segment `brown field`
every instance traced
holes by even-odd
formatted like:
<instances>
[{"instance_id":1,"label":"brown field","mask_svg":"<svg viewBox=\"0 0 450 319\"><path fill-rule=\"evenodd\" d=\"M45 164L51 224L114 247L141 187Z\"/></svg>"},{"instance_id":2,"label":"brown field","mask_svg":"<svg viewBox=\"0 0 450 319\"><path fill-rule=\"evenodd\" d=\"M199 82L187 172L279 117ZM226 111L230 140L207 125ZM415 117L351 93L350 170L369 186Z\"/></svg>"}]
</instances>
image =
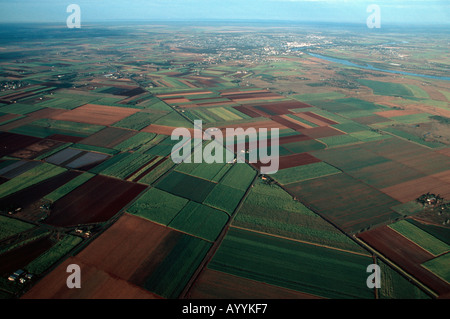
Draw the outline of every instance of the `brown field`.
<instances>
[{"instance_id":1,"label":"brown field","mask_svg":"<svg viewBox=\"0 0 450 319\"><path fill-rule=\"evenodd\" d=\"M73 143L77 143L85 138L83 137L72 136L59 134L54 134L52 135L47 137L47 139L49 139L64 142Z\"/></svg>"},{"instance_id":2,"label":"brown field","mask_svg":"<svg viewBox=\"0 0 450 319\"><path fill-rule=\"evenodd\" d=\"M327 126L331 125L338 124L337 122L333 121L321 116L311 112L302 112L293 114L304 119L317 125L322 126Z\"/></svg>"},{"instance_id":3,"label":"brown field","mask_svg":"<svg viewBox=\"0 0 450 319\"><path fill-rule=\"evenodd\" d=\"M258 90L240 91L232 90L228 91L228 90L226 91L222 91L221 94L222 96L233 95L245 93L266 93L270 91L265 90Z\"/></svg>"},{"instance_id":4,"label":"brown field","mask_svg":"<svg viewBox=\"0 0 450 319\"><path fill-rule=\"evenodd\" d=\"M244 114L249 116L253 118L261 117L262 115L254 109L249 106L241 106L243 105L235 107L234 108Z\"/></svg>"},{"instance_id":5,"label":"brown field","mask_svg":"<svg viewBox=\"0 0 450 319\"><path fill-rule=\"evenodd\" d=\"M47 224L66 227L84 224L103 222L107 221L117 213L146 188L146 186L103 176L97 175L65 196L55 202L50 215L45 221Z\"/></svg>"},{"instance_id":6,"label":"brown field","mask_svg":"<svg viewBox=\"0 0 450 319\"><path fill-rule=\"evenodd\" d=\"M320 297L283 288L260 282L240 277L209 269L205 269L201 274L187 294L187 299L322 299Z\"/></svg>"},{"instance_id":7,"label":"brown field","mask_svg":"<svg viewBox=\"0 0 450 319\"><path fill-rule=\"evenodd\" d=\"M104 298L135 298L136 296L146 298L155 298L159 297L138 287L144 285L147 278L160 264L168 255L176 244L182 234L163 226L151 222L136 216L125 213L119 220L92 242L76 256L56 269L30 291L24 298L39 298L43 296L58 296L58 292L71 298L79 298L78 293L83 297L90 298L98 295L107 296ZM74 295L66 286L65 281L67 277L64 266L69 263L75 263L80 265L83 276L82 288ZM121 291L122 286L128 289ZM65 280L59 280L62 276Z\"/></svg>"},{"instance_id":8,"label":"brown field","mask_svg":"<svg viewBox=\"0 0 450 319\"><path fill-rule=\"evenodd\" d=\"M280 117L291 122L295 124L299 124L297 125L302 126L305 128L310 129L308 128L313 128L313 126L311 126L302 122L298 120L285 115L280 115Z\"/></svg>"},{"instance_id":9,"label":"brown field","mask_svg":"<svg viewBox=\"0 0 450 319\"><path fill-rule=\"evenodd\" d=\"M142 129L141 132L146 132L159 134L164 135L171 135L174 129L176 129L176 127L164 126L162 125L152 124ZM187 128L191 134L192 137L194 133L194 129L192 128Z\"/></svg>"},{"instance_id":10,"label":"brown field","mask_svg":"<svg viewBox=\"0 0 450 319\"><path fill-rule=\"evenodd\" d=\"M164 101L164 102L168 104L181 103L187 103L191 102L191 101L185 98L167 98L162 100Z\"/></svg>"},{"instance_id":11,"label":"brown field","mask_svg":"<svg viewBox=\"0 0 450 319\"><path fill-rule=\"evenodd\" d=\"M28 136L5 132L0 132L0 156L7 155L16 152L33 144L37 143L42 140L36 137L32 137Z\"/></svg>"},{"instance_id":12,"label":"brown field","mask_svg":"<svg viewBox=\"0 0 450 319\"><path fill-rule=\"evenodd\" d=\"M301 154L297 154L282 156L279 159L279 170L283 169L300 166L315 163L321 162L321 160L307 153L299 153ZM267 165L262 163L259 161L256 163L252 163L252 167L253 166L259 170L261 167Z\"/></svg>"},{"instance_id":13,"label":"brown field","mask_svg":"<svg viewBox=\"0 0 450 319\"><path fill-rule=\"evenodd\" d=\"M403 203L414 200L421 195L429 192L432 193L439 194L445 198L450 198L450 183L443 180L449 178L449 174L447 170L446 172L442 173L441 178L430 176L423 177L381 189L381 191L393 198L394 198Z\"/></svg>"},{"instance_id":14,"label":"brown field","mask_svg":"<svg viewBox=\"0 0 450 319\"><path fill-rule=\"evenodd\" d=\"M440 295L447 294L450 292L450 285L421 266L421 264L435 257L434 256L393 230L386 226L382 226L372 230L370 230L358 235L358 237L413 276L427 286Z\"/></svg>"},{"instance_id":15,"label":"brown field","mask_svg":"<svg viewBox=\"0 0 450 319\"><path fill-rule=\"evenodd\" d=\"M31 159L36 157L46 152L63 144L63 143L53 140L49 139L45 139L38 142L28 146L15 152L9 155L12 156L27 159Z\"/></svg>"},{"instance_id":16,"label":"brown field","mask_svg":"<svg viewBox=\"0 0 450 319\"><path fill-rule=\"evenodd\" d=\"M294 122L285 118L281 116L272 116L271 119L285 126L294 130L298 131L306 129L306 125L302 123L300 125L299 123L301 122Z\"/></svg>"},{"instance_id":17,"label":"brown field","mask_svg":"<svg viewBox=\"0 0 450 319\"><path fill-rule=\"evenodd\" d=\"M129 283L92 265L86 264L75 257L70 257L28 291L28 292L20 298L25 299L159 299L160 297L144 289ZM79 265L82 273L81 280L81 289L69 289L66 284L66 280L70 274L66 272L67 268L71 264L75 264Z\"/></svg>"},{"instance_id":18,"label":"brown field","mask_svg":"<svg viewBox=\"0 0 450 319\"><path fill-rule=\"evenodd\" d=\"M39 119L50 118L54 116L60 115L69 111L62 109L55 109L45 108L31 113L28 113L25 118L22 118L6 124L1 126L0 127L1 130L8 131L13 129L24 125L29 124L34 121Z\"/></svg>"},{"instance_id":19,"label":"brown field","mask_svg":"<svg viewBox=\"0 0 450 319\"><path fill-rule=\"evenodd\" d=\"M111 148L117 145L136 134L136 132L134 131L123 129L112 127L106 127L100 131L84 139L80 143L88 145L98 146L107 148Z\"/></svg>"},{"instance_id":20,"label":"brown field","mask_svg":"<svg viewBox=\"0 0 450 319\"><path fill-rule=\"evenodd\" d=\"M13 114L8 114L0 116L0 123L15 119L16 118L21 117L21 115Z\"/></svg>"},{"instance_id":21,"label":"brown field","mask_svg":"<svg viewBox=\"0 0 450 319\"><path fill-rule=\"evenodd\" d=\"M159 98L165 98L179 96L189 96L196 95L211 94L214 92L210 91L202 91L190 92L186 92L180 91L182 92L173 92L169 94L161 94L156 96Z\"/></svg>"},{"instance_id":22,"label":"brown field","mask_svg":"<svg viewBox=\"0 0 450 319\"><path fill-rule=\"evenodd\" d=\"M3 277L8 276L17 270L22 268L46 251L51 248L55 244L50 240L49 236L46 236L19 247L0 255L0 275Z\"/></svg>"},{"instance_id":23,"label":"brown field","mask_svg":"<svg viewBox=\"0 0 450 319\"><path fill-rule=\"evenodd\" d=\"M450 157L450 148L444 148L446 149L438 150L437 153L439 153Z\"/></svg>"},{"instance_id":24,"label":"brown field","mask_svg":"<svg viewBox=\"0 0 450 319\"><path fill-rule=\"evenodd\" d=\"M139 109L109 106L90 104L87 104L61 114L54 115L49 117L51 119L68 121L92 124L99 125L110 125L115 123L139 111Z\"/></svg>"},{"instance_id":25,"label":"brown field","mask_svg":"<svg viewBox=\"0 0 450 319\"><path fill-rule=\"evenodd\" d=\"M254 128L257 130L261 128L265 128L269 130L273 128L279 128L280 130L285 129L287 129L287 127L281 124L274 121L268 119L263 121L246 123L236 124L218 127L221 131L225 133L226 128L242 128L245 130L249 128Z\"/></svg>"}]
</instances>

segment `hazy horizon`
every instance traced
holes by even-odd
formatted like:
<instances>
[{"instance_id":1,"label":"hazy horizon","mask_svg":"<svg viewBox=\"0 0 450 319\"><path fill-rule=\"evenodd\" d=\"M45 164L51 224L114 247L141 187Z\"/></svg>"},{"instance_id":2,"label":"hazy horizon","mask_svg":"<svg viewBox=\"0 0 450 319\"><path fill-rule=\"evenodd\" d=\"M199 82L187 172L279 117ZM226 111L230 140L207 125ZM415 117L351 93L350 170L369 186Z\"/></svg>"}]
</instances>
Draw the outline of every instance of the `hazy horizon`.
<instances>
[{"instance_id":1,"label":"hazy horizon","mask_svg":"<svg viewBox=\"0 0 450 319\"><path fill-rule=\"evenodd\" d=\"M0 16L0 23L64 23L70 14L65 11L69 4L78 4L81 9L81 21L87 23L122 21L227 21L275 21L341 23L356 23L365 24L368 17L367 7L372 4L380 5L382 25L450 25L450 1L440 0L292 0L229 0L225 1L213 0L113 0L109 1L99 0L90 1L84 0L73 1L45 0L38 2L27 0L12 1L0 0L1 11Z\"/></svg>"}]
</instances>

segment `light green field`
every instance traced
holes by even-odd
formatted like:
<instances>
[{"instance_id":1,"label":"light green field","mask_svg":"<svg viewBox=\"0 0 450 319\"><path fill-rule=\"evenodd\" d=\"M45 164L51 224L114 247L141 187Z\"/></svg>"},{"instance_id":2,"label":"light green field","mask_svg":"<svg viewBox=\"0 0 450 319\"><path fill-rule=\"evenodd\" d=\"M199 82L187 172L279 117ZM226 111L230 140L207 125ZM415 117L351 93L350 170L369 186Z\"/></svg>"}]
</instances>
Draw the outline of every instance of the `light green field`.
<instances>
[{"instance_id":1,"label":"light green field","mask_svg":"<svg viewBox=\"0 0 450 319\"><path fill-rule=\"evenodd\" d=\"M439 255L447 252L450 250L450 246L434 237L428 233L417 227L405 220L400 221L395 223L388 226L392 229L398 232L410 240L429 252L434 255Z\"/></svg>"},{"instance_id":2,"label":"light green field","mask_svg":"<svg viewBox=\"0 0 450 319\"><path fill-rule=\"evenodd\" d=\"M180 211L168 225L170 227L203 239L210 241L214 241L221 231L228 220L228 216L225 213L210 207L191 201Z\"/></svg>"},{"instance_id":3,"label":"light green field","mask_svg":"<svg viewBox=\"0 0 450 319\"><path fill-rule=\"evenodd\" d=\"M422 266L426 268L444 280L448 283L450 283L450 253L446 253L446 254L439 257L433 259L422 264Z\"/></svg>"},{"instance_id":4,"label":"light green field","mask_svg":"<svg viewBox=\"0 0 450 319\"><path fill-rule=\"evenodd\" d=\"M208 266L211 269L224 272L233 275L311 294L329 298L374 299L374 291L367 288L366 283L367 275L366 271L367 265L372 264L372 258L368 256L363 256L322 247L293 241L239 229L230 228L227 235Z\"/></svg>"},{"instance_id":5,"label":"light green field","mask_svg":"<svg viewBox=\"0 0 450 319\"><path fill-rule=\"evenodd\" d=\"M29 224L25 222L15 219L0 215L0 240L2 240L6 238L20 233L28 230L34 227L36 227L32 224Z\"/></svg>"},{"instance_id":6,"label":"light green field","mask_svg":"<svg viewBox=\"0 0 450 319\"><path fill-rule=\"evenodd\" d=\"M320 163L315 163L288 168L280 170L275 174L273 174L270 176L281 184L285 185L296 182L317 178L323 176L340 173L341 171L334 167L323 162L318 162Z\"/></svg>"},{"instance_id":7,"label":"light green field","mask_svg":"<svg viewBox=\"0 0 450 319\"><path fill-rule=\"evenodd\" d=\"M24 267L26 271L37 275L41 274L57 261L63 257L68 253L77 245L83 240L79 237L74 236L70 235L67 235L47 251L34 260L26 266Z\"/></svg>"},{"instance_id":8,"label":"light green field","mask_svg":"<svg viewBox=\"0 0 450 319\"><path fill-rule=\"evenodd\" d=\"M86 172L76 177L67 183L45 196L45 199L50 200L48 201L54 202L69 193L73 190L80 186L96 175Z\"/></svg>"},{"instance_id":9,"label":"light green field","mask_svg":"<svg viewBox=\"0 0 450 319\"><path fill-rule=\"evenodd\" d=\"M150 188L130 206L126 211L130 213L164 225L168 225L179 212L185 207L188 202L188 200L155 188Z\"/></svg>"},{"instance_id":10,"label":"light green field","mask_svg":"<svg viewBox=\"0 0 450 319\"><path fill-rule=\"evenodd\" d=\"M30 186L31 186L66 171L66 169L47 163L43 163L12 179L2 184L0 190L0 197L4 197Z\"/></svg>"}]
</instances>

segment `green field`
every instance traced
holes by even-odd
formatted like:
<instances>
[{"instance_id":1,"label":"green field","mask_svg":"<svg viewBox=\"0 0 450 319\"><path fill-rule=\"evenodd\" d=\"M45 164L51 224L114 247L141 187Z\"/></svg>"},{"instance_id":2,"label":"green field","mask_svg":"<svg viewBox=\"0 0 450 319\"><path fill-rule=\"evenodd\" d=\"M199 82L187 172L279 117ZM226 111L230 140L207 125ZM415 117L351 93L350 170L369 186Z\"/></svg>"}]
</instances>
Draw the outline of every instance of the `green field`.
<instances>
[{"instance_id":1,"label":"green field","mask_svg":"<svg viewBox=\"0 0 450 319\"><path fill-rule=\"evenodd\" d=\"M417 227L405 220L402 220L393 224L389 225L389 227L398 232L416 244L429 252L434 255L439 255L447 252L450 250L450 246Z\"/></svg>"},{"instance_id":2,"label":"green field","mask_svg":"<svg viewBox=\"0 0 450 319\"><path fill-rule=\"evenodd\" d=\"M15 235L33 228L36 225L31 224L12 218L0 215L0 240L2 240L8 237Z\"/></svg>"},{"instance_id":3,"label":"green field","mask_svg":"<svg viewBox=\"0 0 450 319\"><path fill-rule=\"evenodd\" d=\"M248 164L242 163L235 163L232 167L221 180L221 184L244 191L247 190L256 174L256 173Z\"/></svg>"},{"instance_id":4,"label":"green field","mask_svg":"<svg viewBox=\"0 0 450 319\"><path fill-rule=\"evenodd\" d=\"M327 137L318 139L318 140L327 145L328 148L331 148L346 145L358 143L362 141L348 134L345 135L340 135Z\"/></svg>"},{"instance_id":5,"label":"green field","mask_svg":"<svg viewBox=\"0 0 450 319\"><path fill-rule=\"evenodd\" d=\"M44 108L38 105L34 105L15 103L15 104L11 104L6 106L1 106L0 108L0 112L7 113L17 114L22 115L37 111L41 109Z\"/></svg>"},{"instance_id":6,"label":"green field","mask_svg":"<svg viewBox=\"0 0 450 319\"><path fill-rule=\"evenodd\" d=\"M140 179L139 182L147 185L151 185L153 183L165 173L169 170L175 165L171 159L166 159L163 163L159 165L150 172Z\"/></svg>"},{"instance_id":7,"label":"green field","mask_svg":"<svg viewBox=\"0 0 450 319\"><path fill-rule=\"evenodd\" d=\"M378 289L380 299L432 299L416 286L412 284L409 280L405 278L398 273L387 265L378 259L376 263L380 266L381 280L381 287L382 288Z\"/></svg>"},{"instance_id":8,"label":"green field","mask_svg":"<svg viewBox=\"0 0 450 319\"><path fill-rule=\"evenodd\" d=\"M47 251L40 256L24 267L26 271L37 275L41 274L57 261L63 257L83 240L79 237L74 236L68 235L58 242Z\"/></svg>"},{"instance_id":9,"label":"green field","mask_svg":"<svg viewBox=\"0 0 450 319\"><path fill-rule=\"evenodd\" d=\"M131 137L117 145L113 147L120 151L140 151L141 148L146 144L153 140L153 139L158 135L154 133L140 132L139 133Z\"/></svg>"},{"instance_id":10,"label":"green field","mask_svg":"<svg viewBox=\"0 0 450 319\"><path fill-rule=\"evenodd\" d=\"M144 285L145 288L165 298L173 299L178 297L212 245L206 241L188 235L182 234L180 238L175 246L161 264L153 271L151 275L146 281Z\"/></svg>"},{"instance_id":11,"label":"green field","mask_svg":"<svg viewBox=\"0 0 450 319\"><path fill-rule=\"evenodd\" d=\"M364 256L274 237L238 229L231 228L210 263L209 268L249 279L328 298L335 298L374 299L374 291L367 288L366 283L367 276L366 269L368 265L372 263L372 257Z\"/></svg>"},{"instance_id":12,"label":"green field","mask_svg":"<svg viewBox=\"0 0 450 319\"><path fill-rule=\"evenodd\" d=\"M234 226L250 229L257 231L329 246L359 252L365 252L359 246L328 223L299 202L294 200L291 196L278 186L274 185L268 185L259 180L253 187L238 212L233 221Z\"/></svg>"},{"instance_id":13,"label":"green field","mask_svg":"<svg viewBox=\"0 0 450 319\"><path fill-rule=\"evenodd\" d=\"M201 203L208 195L212 190L216 184L212 182L192 176L181 173L176 171L172 171L160 181L155 185L160 189L173 194L179 196Z\"/></svg>"},{"instance_id":14,"label":"green field","mask_svg":"<svg viewBox=\"0 0 450 319\"><path fill-rule=\"evenodd\" d=\"M426 268L444 280L448 283L450 283L450 253L446 253L446 254L433 259L422 264L422 266Z\"/></svg>"},{"instance_id":15,"label":"green field","mask_svg":"<svg viewBox=\"0 0 450 319\"><path fill-rule=\"evenodd\" d=\"M127 210L127 212L167 226L172 220L185 206L188 202L188 200L179 197L155 188L150 188L131 205Z\"/></svg>"},{"instance_id":16,"label":"green field","mask_svg":"<svg viewBox=\"0 0 450 319\"><path fill-rule=\"evenodd\" d=\"M112 126L116 127L125 128L135 130L140 130L155 122L160 118L167 114L165 113L156 113L142 112L138 112L116 123Z\"/></svg>"},{"instance_id":17,"label":"green field","mask_svg":"<svg viewBox=\"0 0 450 319\"><path fill-rule=\"evenodd\" d=\"M213 208L194 202L189 202L174 218L168 225L170 227L203 239L214 242L228 220L228 216L224 213Z\"/></svg>"},{"instance_id":18,"label":"green field","mask_svg":"<svg viewBox=\"0 0 450 319\"><path fill-rule=\"evenodd\" d=\"M87 172L85 173L80 175L76 177L64 185L55 190L49 194L45 196L45 199L50 200L48 201L54 202L69 193L73 190L80 186L96 175Z\"/></svg>"},{"instance_id":19,"label":"green field","mask_svg":"<svg viewBox=\"0 0 450 319\"><path fill-rule=\"evenodd\" d=\"M127 156L115 163L106 167L106 168L101 171L101 174L109 176L116 177L121 179L125 179L136 171L143 166L151 161L154 157L153 155L149 155L137 153L129 153Z\"/></svg>"},{"instance_id":20,"label":"green field","mask_svg":"<svg viewBox=\"0 0 450 319\"><path fill-rule=\"evenodd\" d=\"M204 204L220 209L226 212L231 215L232 214L242 198L245 192L245 191L221 184L217 184L205 200Z\"/></svg>"},{"instance_id":21,"label":"green field","mask_svg":"<svg viewBox=\"0 0 450 319\"><path fill-rule=\"evenodd\" d=\"M1 185L0 194L0 198L7 196L13 193L38 183L66 171L66 169L48 163L44 163L40 165L35 167L20 175L13 179L6 182Z\"/></svg>"},{"instance_id":22,"label":"green field","mask_svg":"<svg viewBox=\"0 0 450 319\"><path fill-rule=\"evenodd\" d=\"M387 82L374 81L370 80L361 79L356 81L366 86L373 90L374 95L396 96L409 97L414 97L413 92L409 88L402 84Z\"/></svg>"},{"instance_id":23,"label":"green field","mask_svg":"<svg viewBox=\"0 0 450 319\"><path fill-rule=\"evenodd\" d=\"M320 163L315 163L288 168L280 170L276 173L271 175L271 177L281 184L284 185L300 181L317 178L323 176L340 173L341 171L334 167L323 162L318 162Z\"/></svg>"}]
</instances>

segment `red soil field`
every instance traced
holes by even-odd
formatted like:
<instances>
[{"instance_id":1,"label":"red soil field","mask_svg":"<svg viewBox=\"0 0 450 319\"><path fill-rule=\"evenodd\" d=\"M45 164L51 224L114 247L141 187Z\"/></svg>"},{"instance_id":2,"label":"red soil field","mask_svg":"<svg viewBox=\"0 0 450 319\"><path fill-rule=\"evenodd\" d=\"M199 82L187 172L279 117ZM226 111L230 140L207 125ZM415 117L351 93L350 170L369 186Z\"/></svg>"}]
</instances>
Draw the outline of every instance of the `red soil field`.
<instances>
[{"instance_id":1,"label":"red soil field","mask_svg":"<svg viewBox=\"0 0 450 319\"><path fill-rule=\"evenodd\" d=\"M27 293L23 298L41 298L65 296L72 298L91 298L99 296L107 296L104 298L149 298L157 298L154 294L148 293L138 287L143 285L148 277L170 253L183 234L133 215L125 214L108 229L92 242L76 256L70 259L52 272ZM79 292L72 292L66 286L66 266L71 263L80 264L82 275L81 289L72 289Z\"/></svg>"},{"instance_id":2,"label":"red soil field","mask_svg":"<svg viewBox=\"0 0 450 319\"><path fill-rule=\"evenodd\" d=\"M226 129L227 128L242 128L245 130L249 128L254 128L257 130L261 128L265 128L269 130L273 128L286 129L287 127L275 121L269 120L268 118L268 120L256 122L244 123L217 127L223 132L224 134ZM225 133L224 138L226 137Z\"/></svg>"},{"instance_id":3,"label":"red soil field","mask_svg":"<svg viewBox=\"0 0 450 319\"><path fill-rule=\"evenodd\" d=\"M72 143L77 143L83 139L85 138L83 137L72 136L60 134L54 134L46 138L49 139L63 142Z\"/></svg>"},{"instance_id":4,"label":"red soil field","mask_svg":"<svg viewBox=\"0 0 450 319\"><path fill-rule=\"evenodd\" d=\"M40 281L25 294L20 299L159 299L160 297L144 289L127 282L94 266L82 262L75 257L70 257ZM70 274L66 272L67 267L72 264L76 264L80 266L81 274L81 289L69 289L66 284L66 280Z\"/></svg>"},{"instance_id":5,"label":"red soil field","mask_svg":"<svg viewBox=\"0 0 450 319\"><path fill-rule=\"evenodd\" d=\"M189 96L196 95L211 94L214 92L210 91L199 91L193 92L187 91L182 91L178 92L173 92L169 94L161 94L156 96L159 98L165 98L179 96Z\"/></svg>"},{"instance_id":6,"label":"red soil field","mask_svg":"<svg viewBox=\"0 0 450 319\"><path fill-rule=\"evenodd\" d=\"M280 117L285 119L295 124L297 124L304 127L305 128L313 128L313 126L311 126L302 122L301 121L294 118L292 118L286 115L280 115Z\"/></svg>"},{"instance_id":7,"label":"red soil field","mask_svg":"<svg viewBox=\"0 0 450 319\"><path fill-rule=\"evenodd\" d=\"M142 129L141 132L146 132L159 134L166 135L172 135L173 130L177 128L176 127L164 126L162 125L152 124ZM191 134L192 137L194 133L194 129L192 128L187 128Z\"/></svg>"},{"instance_id":8,"label":"red soil field","mask_svg":"<svg viewBox=\"0 0 450 319\"><path fill-rule=\"evenodd\" d=\"M52 225L65 227L93 223L104 222L108 220L112 217L146 188L146 186L103 176L97 175L65 196L55 202L50 215L46 220L45 223Z\"/></svg>"},{"instance_id":9,"label":"red soil field","mask_svg":"<svg viewBox=\"0 0 450 319\"><path fill-rule=\"evenodd\" d=\"M242 92L235 94L227 94L226 97L227 98L231 100L240 101L254 100L275 99L283 99L284 97L278 94L271 92L265 91L267 92L260 92L256 93L248 92Z\"/></svg>"},{"instance_id":10,"label":"red soil field","mask_svg":"<svg viewBox=\"0 0 450 319\"><path fill-rule=\"evenodd\" d=\"M66 112L62 114L54 115L50 117L51 119L68 121L92 124L101 125L110 125L115 123L139 111L139 109L120 107L109 106L90 104L86 104L77 108Z\"/></svg>"},{"instance_id":11,"label":"red soil field","mask_svg":"<svg viewBox=\"0 0 450 319\"><path fill-rule=\"evenodd\" d=\"M295 115L299 116L299 114L302 114L309 117L311 119L304 118L318 125L320 125L312 120L311 118L318 120L319 122L323 122L329 125L339 124L337 122L333 121L321 116L311 112L306 112L302 113L298 113Z\"/></svg>"},{"instance_id":12,"label":"red soil field","mask_svg":"<svg viewBox=\"0 0 450 319\"><path fill-rule=\"evenodd\" d=\"M447 182L444 180L449 178L448 171L439 175L441 178L430 176L423 177L402 183L389 187L381 189L381 191L403 203L414 200L419 197L419 196L428 192L432 193L439 194L445 198L450 198L450 182Z\"/></svg>"},{"instance_id":13,"label":"red soil field","mask_svg":"<svg viewBox=\"0 0 450 319\"><path fill-rule=\"evenodd\" d=\"M308 129L299 129L298 131L310 137L315 139L317 138L321 138L333 136L342 135L347 134L343 132L334 128L327 126L323 127L316 127Z\"/></svg>"},{"instance_id":14,"label":"red soil field","mask_svg":"<svg viewBox=\"0 0 450 319\"><path fill-rule=\"evenodd\" d=\"M122 279L138 285L143 284L145 280L170 252L172 248L177 242L181 234L166 227L151 222L140 217L128 214L125 214L105 232L95 240L85 249L75 257L83 263L93 265L97 268Z\"/></svg>"},{"instance_id":15,"label":"red soil field","mask_svg":"<svg viewBox=\"0 0 450 319\"><path fill-rule=\"evenodd\" d=\"M264 90L255 90L243 91L229 90L225 90L220 93L220 95L225 96L229 95L233 95L245 93L265 93L270 91Z\"/></svg>"},{"instance_id":16,"label":"red soil field","mask_svg":"<svg viewBox=\"0 0 450 319\"><path fill-rule=\"evenodd\" d=\"M297 154L282 156L279 159L279 170L283 169L300 166L315 163L321 162L321 160L307 153L300 153L302 154ZM267 166L267 164L264 164L259 161L255 163L250 164L259 170L262 166Z\"/></svg>"},{"instance_id":17,"label":"red soil field","mask_svg":"<svg viewBox=\"0 0 450 319\"><path fill-rule=\"evenodd\" d=\"M15 119L16 118L21 117L21 115L13 114L8 114L0 116L0 123Z\"/></svg>"},{"instance_id":18,"label":"red soil field","mask_svg":"<svg viewBox=\"0 0 450 319\"><path fill-rule=\"evenodd\" d=\"M185 98L166 98L168 99L163 99L164 102L168 104L181 103L187 103L191 102L191 101Z\"/></svg>"},{"instance_id":19,"label":"red soil field","mask_svg":"<svg viewBox=\"0 0 450 319\"><path fill-rule=\"evenodd\" d=\"M304 124L295 123L283 117L279 116L272 116L271 119L285 126L294 130L298 131L306 129L306 126L302 125Z\"/></svg>"},{"instance_id":20,"label":"red soil field","mask_svg":"<svg viewBox=\"0 0 450 319\"><path fill-rule=\"evenodd\" d=\"M24 125L29 124L37 119L48 118L51 116L61 114L67 112L67 110L59 109L54 109L46 108L27 114L25 118L22 118L9 123L5 124L1 126L0 127L1 130L8 131L13 129Z\"/></svg>"},{"instance_id":21,"label":"red soil field","mask_svg":"<svg viewBox=\"0 0 450 319\"><path fill-rule=\"evenodd\" d=\"M154 165L148 169L143 172L133 180L133 182L137 182L145 176L156 168L163 163L169 158L165 157L160 160Z\"/></svg>"},{"instance_id":22,"label":"red soil field","mask_svg":"<svg viewBox=\"0 0 450 319\"><path fill-rule=\"evenodd\" d=\"M31 159L36 157L46 152L63 144L62 142L52 140L48 139L45 139L38 142L28 146L25 148L19 150L9 155L12 156L27 159Z\"/></svg>"},{"instance_id":23,"label":"red soil field","mask_svg":"<svg viewBox=\"0 0 450 319\"><path fill-rule=\"evenodd\" d=\"M320 297L283 288L260 282L244 278L231 275L213 270L207 269L203 271L190 290L187 295L187 299L322 299Z\"/></svg>"},{"instance_id":24,"label":"red soil field","mask_svg":"<svg viewBox=\"0 0 450 319\"><path fill-rule=\"evenodd\" d=\"M450 293L450 285L421 266L421 264L435 257L434 256L393 230L386 226L382 226L375 229L364 232L358 236L358 237L406 271L427 286L440 295Z\"/></svg>"},{"instance_id":25,"label":"red soil field","mask_svg":"<svg viewBox=\"0 0 450 319\"><path fill-rule=\"evenodd\" d=\"M41 238L36 240L22 246L0 255L0 276L8 276L17 270L22 268L35 259L40 255L52 247L54 244L48 236Z\"/></svg>"},{"instance_id":26,"label":"red soil field","mask_svg":"<svg viewBox=\"0 0 450 319\"><path fill-rule=\"evenodd\" d=\"M243 105L235 107L234 108L244 114L249 116L253 118L261 117L262 115L253 109L249 106L241 106Z\"/></svg>"},{"instance_id":27,"label":"red soil field","mask_svg":"<svg viewBox=\"0 0 450 319\"><path fill-rule=\"evenodd\" d=\"M444 148L446 149L438 150L437 153L439 153L450 157L450 148Z\"/></svg>"},{"instance_id":28,"label":"red soil field","mask_svg":"<svg viewBox=\"0 0 450 319\"><path fill-rule=\"evenodd\" d=\"M36 137L32 137L28 136L5 132L0 132L0 156L2 156L10 154L27 147L33 144L37 143L42 140Z\"/></svg>"}]
</instances>

